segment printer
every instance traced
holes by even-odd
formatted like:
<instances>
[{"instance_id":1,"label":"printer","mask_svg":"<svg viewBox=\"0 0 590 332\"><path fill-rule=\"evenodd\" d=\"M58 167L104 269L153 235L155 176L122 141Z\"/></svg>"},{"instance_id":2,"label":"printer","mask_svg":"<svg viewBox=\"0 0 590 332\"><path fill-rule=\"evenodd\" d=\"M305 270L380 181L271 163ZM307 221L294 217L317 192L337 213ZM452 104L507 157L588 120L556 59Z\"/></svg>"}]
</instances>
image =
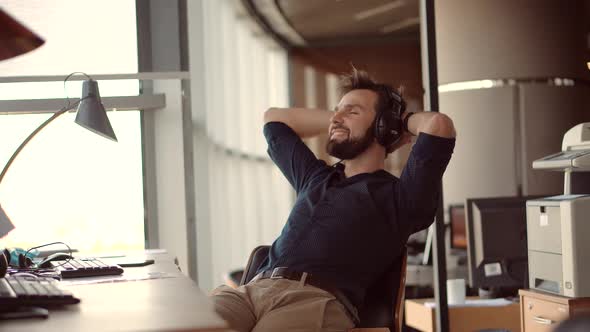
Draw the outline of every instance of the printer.
<instances>
[{"instance_id":1,"label":"printer","mask_svg":"<svg viewBox=\"0 0 590 332\"><path fill-rule=\"evenodd\" d=\"M540 159L533 162L533 169L564 171L564 195L541 198L527 201L526 205L529 281L529 288L544 291L568 297L590 297L590 192L572 194L571 189L572 173L590 171L590 122L576 125L564 135L561 152Z\"/></svg>"}]
</instances>

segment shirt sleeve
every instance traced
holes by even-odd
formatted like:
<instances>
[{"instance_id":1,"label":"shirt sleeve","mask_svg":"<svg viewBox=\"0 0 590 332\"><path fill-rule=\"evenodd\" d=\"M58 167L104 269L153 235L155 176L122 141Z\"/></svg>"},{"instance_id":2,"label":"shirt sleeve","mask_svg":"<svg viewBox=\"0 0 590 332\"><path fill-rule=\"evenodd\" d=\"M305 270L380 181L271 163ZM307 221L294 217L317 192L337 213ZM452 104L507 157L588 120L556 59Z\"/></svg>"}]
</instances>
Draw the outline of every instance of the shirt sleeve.
<instances>
[{"instance_id":1,"label":"shirt sleeve","mask_svg":"<svg viewBox=\"0 0 590 332\"><path fill-rule=\"evenodd\" d=\"M298 194L303 190L314 174L326 166L325 162L318 160L310 149L305 145L301 139L290 127L283 123L279 122L270 122L265 125L263 130L267 141L268 147L267 151L272 160L276 164Z\"/></svg>"},{"instance_id":2,"label":"shirt sleeve","mask_svg":"<svg viewBox=\"0 0 590 332\"><path fill-rule=\"evenodd\" d=\"M427 228L434 220L440 194L442 177L450 160L455 144L455 138L444 138L424 133L420 133L408 159L407 163L400 177L399 186L398 203L401 225L406 237L417 231Z\"/></svg>"}]
</instances>

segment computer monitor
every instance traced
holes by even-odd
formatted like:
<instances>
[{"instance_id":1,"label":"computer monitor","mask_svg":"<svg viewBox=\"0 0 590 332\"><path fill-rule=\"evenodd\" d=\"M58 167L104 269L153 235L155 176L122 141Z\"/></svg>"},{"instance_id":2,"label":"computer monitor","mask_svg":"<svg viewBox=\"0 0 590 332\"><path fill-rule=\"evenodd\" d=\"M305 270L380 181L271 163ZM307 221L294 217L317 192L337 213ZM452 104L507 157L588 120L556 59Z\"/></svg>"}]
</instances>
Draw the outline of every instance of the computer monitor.
<instances>
[{"instance_id":1,"label":"computer monitor","mask_svg":"<svg viewBox=\"0 0 590 332\"><path fill-rule=\"evenodd\" d=\"M519 197L508 197L473 199L467 199L465 204L467 221L466 226L468 245L468 271L469 283L470 287L488 289L494 291L498 294L515 294L518 288L527 288L528 278L527 241L526 230L526 201L543 196L521 196Z\"/></svg>"},{"instance_id":2,"label":"computer monitor","mask_svg":"<svg viewBox=\"0 0 590 332\"><path fill-rule=\"evenodd\" d=\"M464 205L450 205L449 208L450 224L449 222L450 232L450 247L454 249L467 249L466 225L465 216L465 212Z\"/></svg>"}]
</instances>

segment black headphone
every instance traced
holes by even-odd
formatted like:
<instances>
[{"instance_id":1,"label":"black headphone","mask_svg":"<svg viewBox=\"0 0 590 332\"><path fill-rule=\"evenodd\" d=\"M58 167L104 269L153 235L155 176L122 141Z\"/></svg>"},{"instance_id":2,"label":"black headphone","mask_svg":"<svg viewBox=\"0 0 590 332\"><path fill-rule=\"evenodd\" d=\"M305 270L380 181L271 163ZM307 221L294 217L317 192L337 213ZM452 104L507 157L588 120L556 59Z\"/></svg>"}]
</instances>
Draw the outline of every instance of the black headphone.
<instances>
[{"instance_id":1,"label":"black headphone","mask_svg":"<svg viewBox=\"0 0 590 332\"><path fill-rule=\"evenodd\" d=\"M11 259L12 255L11 250L4 248L0 254L0 275L1 275L4 268L5 263L6 267L11 266ZM19 253L17 257L18 257L18 265L14 267L23 268L28 268L34 265L32 259L28 257L21 253Z\"/></svg>"},{"instance_id":2,"label":"black headphone","mask_svg":"<svg viewBox=\"0 0 590 332\"><path fill-rule=\"evenodd\" d=\"M390 87L384 84L383 89L389 97L389 103L390 107L377 113L374 124L374 135L378 143L386 148L388 148L399 140L403 133L403 126L402 115L406 109L406 104L402 97Z\"/></svg>"},{"instance_id":3,"label":"black headphone","mask_svg":"<svg viewBox=\"0 0 590 332\"><path fill-rule=\"evenodd\" d=\"M69 255L72 256L72 250L66 243L58 241L30 248L24 253L18 253L17 265L11 264L11 259L12 255L15 250L12 252L6 248L0 251L0 278L6 273L6 269L10 266L17 267L21 269L34 269L38 267L28 255L32 250L49 246L57 244L62 244L68 248Z\"/></svg>"}]
</instances>

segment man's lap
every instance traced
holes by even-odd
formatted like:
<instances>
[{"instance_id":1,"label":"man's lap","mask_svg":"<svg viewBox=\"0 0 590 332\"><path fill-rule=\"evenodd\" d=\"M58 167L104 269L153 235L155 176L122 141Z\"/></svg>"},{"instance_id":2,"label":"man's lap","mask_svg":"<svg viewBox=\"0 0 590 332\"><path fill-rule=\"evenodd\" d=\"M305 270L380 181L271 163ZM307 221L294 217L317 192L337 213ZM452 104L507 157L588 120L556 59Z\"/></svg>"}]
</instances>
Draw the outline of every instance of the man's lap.
<instances>
[{"instance_id":1,"label":"man's lap","mask_svg":"<svg viewBox=\"0 0 590 332\"><path fill-rule=\"evenodd\" d=\"M301 285L300 282L284 279L273 280L269 279L263 279L235 289L223 285L211 292L216 311L227 320L231 327L240 331L254 331L258 332L267 331L345 331L354 326L343 305L331 294L318 288L307 285Z\"/></svg>"}]
</instances>

